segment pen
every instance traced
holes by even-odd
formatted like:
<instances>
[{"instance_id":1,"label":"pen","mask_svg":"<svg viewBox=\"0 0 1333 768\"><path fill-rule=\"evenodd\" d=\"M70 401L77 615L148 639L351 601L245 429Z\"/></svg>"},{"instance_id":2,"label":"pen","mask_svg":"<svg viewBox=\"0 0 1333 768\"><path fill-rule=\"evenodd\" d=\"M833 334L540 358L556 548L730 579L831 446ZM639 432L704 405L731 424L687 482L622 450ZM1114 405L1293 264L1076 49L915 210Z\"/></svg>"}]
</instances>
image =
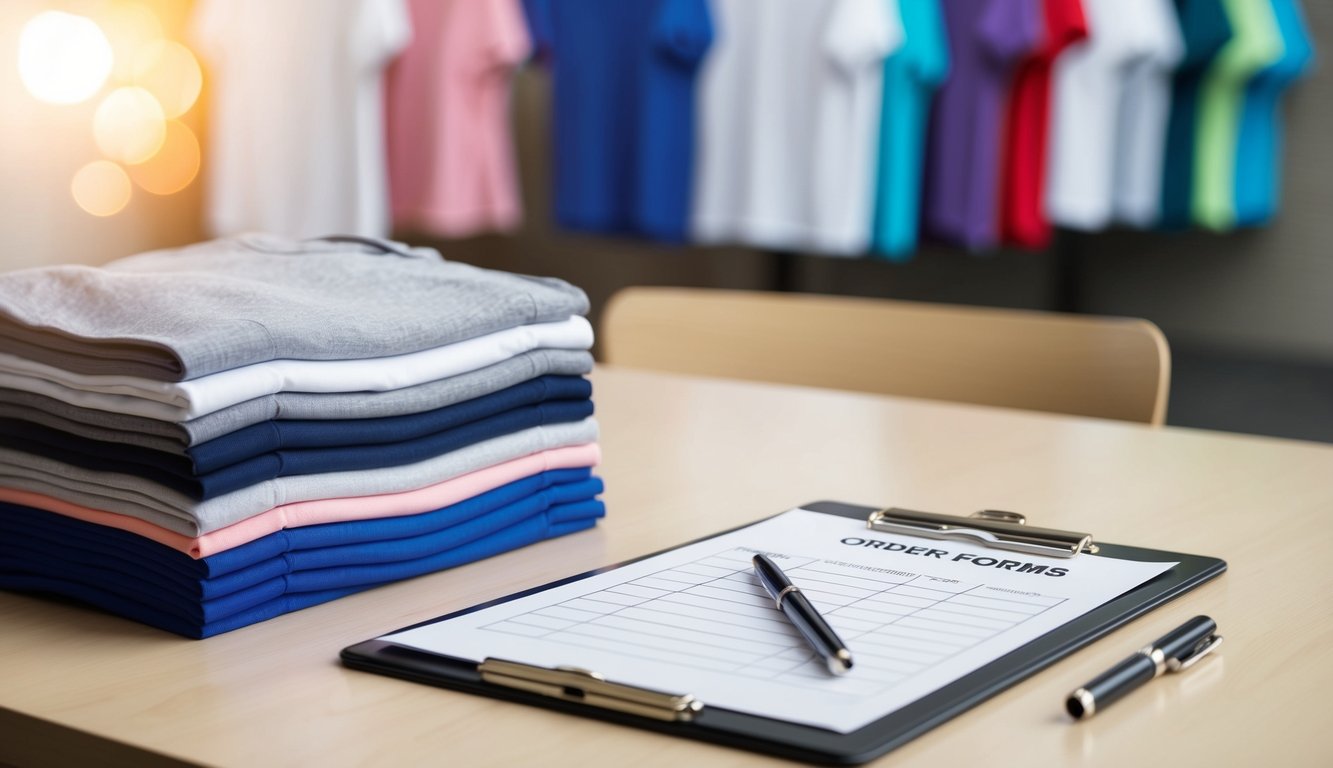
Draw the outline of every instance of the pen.
<instances>
[{"instance_id":1,"label":"pen","mask_svg":"<svg viewBox=\"0 0 1333 768\"><path fill-rule=\"evenodd\" d=\"M807 642L824 660L830 673L837 675L844 674L852 668L852 655L842 641L800 590L772 560L763 554L756 554L753 558L754 569L762 586L774 600L777 607L797 629Z\"/></svg>"},{"instance_id":2,"label":"pen","mask_svg":"<svg viewBox=\"0 0 1333 768\"><path fill-rule=\"evenodd\" d=\"M1209 616L1196 616L1139 651L1069 695L1066 702L1066 710L1075 720L1086 719L1136 688L1168 671L1177 672L1187 669L1221 644L1223 638L1216 634L1216 623Z\"/></svg>"}]
</instances>

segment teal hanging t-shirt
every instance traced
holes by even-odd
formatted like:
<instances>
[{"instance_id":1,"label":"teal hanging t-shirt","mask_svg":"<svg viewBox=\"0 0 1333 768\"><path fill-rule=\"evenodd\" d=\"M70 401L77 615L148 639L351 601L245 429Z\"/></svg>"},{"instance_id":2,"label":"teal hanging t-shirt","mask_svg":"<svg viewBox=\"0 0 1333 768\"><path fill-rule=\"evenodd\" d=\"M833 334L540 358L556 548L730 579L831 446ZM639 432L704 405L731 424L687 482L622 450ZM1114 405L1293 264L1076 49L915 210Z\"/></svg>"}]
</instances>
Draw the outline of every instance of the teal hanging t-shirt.
<instances>
[{"instance_id":1,"label":"teal hanging t-shirt","mask_svg":"<svg viewBox=\"0 0 1333 768\"><path fill-rule=\"evenodd\" d=\"M1283 126L1280 108L1281 96L1290 84L1307 73L1313 65L1314 51L1299 0L1271 0L1284 48L1282 57L1255 77L1246 88L1240 121L1235 167L1235 223L1241 226L1265 225L1275 215L1280 195Z\"/></svg>"},{"instance_id":2,"label":"teal hanging t-shirt","mask_svg":"<svg viewBox=\"0 0 1333 768\"><path fill-rule=\"evenodd\" d=\"M1222 0L1174 0L1186 51L1173 77L1171 109L1168 122L1163 167L1159 225L1167 229L1183 229L1191 223L1191 207L1193 194L1196 124L1199 90L1205 74L1215 58L1232 37L1233 31Z\"/></svg>"},{"instance_id":3,"label":"teal hanging t-shirt","mask_svg":"<svg viewBox=\"0 0 1333 768\"><path fill-rule=\"evenodd\" d=\"M938 0L905 0L899 3L905 39L903 45L885 61L874 225L872 233L872 250L893 260L907 261L917 247L921 190L922 159L925 151L925 131L934 92L947 77L949 66L949 51Z\"/></svg>"}]
</instances>

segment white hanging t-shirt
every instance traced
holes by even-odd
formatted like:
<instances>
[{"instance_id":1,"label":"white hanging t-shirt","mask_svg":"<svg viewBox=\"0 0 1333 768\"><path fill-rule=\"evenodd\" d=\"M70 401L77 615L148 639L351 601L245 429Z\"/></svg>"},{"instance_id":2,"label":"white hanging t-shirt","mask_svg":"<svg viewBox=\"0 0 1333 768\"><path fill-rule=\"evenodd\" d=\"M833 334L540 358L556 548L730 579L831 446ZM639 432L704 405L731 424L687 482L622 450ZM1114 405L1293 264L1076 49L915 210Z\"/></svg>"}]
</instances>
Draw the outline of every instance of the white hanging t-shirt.
<instances>
[{"instance_id":1,"label":"white hanging t-shirt","mask_svg":"<svg viewBox=\"0 0 1333 768\"><path fill-rule=\"evenodd\" d=\"M410 39L410 20L402 0L199 0L192 25L192 37L209 70L211 94L208 156L204 172L207 179L206 220L214 236L257 230L301 238L333 234L386 236L389 228L383 123L382 77L385 68Z\"/></svg>"},{"instance_id":2,"label":"white hanging t-shirt","mask_svg":"<svg viewBox=\"0 0 1333 768\"><path fill-rule=\"evenodd\" d=\"M696 239L705 242L739 242L766 248L846 255L864 253L870 242L883 60L901 44L903 32L895 0L804 0L775 3L746 0L715 0L712 5L716 39L701 72L694 203L691 228Z\"/></svg>"},{"instance_id":3,"label":"white hanging t-shirt","mask_svg":"<svg viewBox=\"0 0 1333 768\"><path fill-rule=\"evenodd\" d=\"M1151 16L1150 28L1153 33L1150 49L1144 57L1130 65L1126 74L1117 132L1113 192L1114 219L1142 228L1154 227L1160 217L1161 184L1172 95L1172 73L1184 55L1184 42L1177 15L1170 0L1148 0L1144 8Z\"/></svg>"},{"instance_id":4,"label":"white hanging t-shirt","mask_svg":"<svg viewBox=\"0 0 1333 768\"><path fill-rule=\"evenodd\" d=\"M1053 223L1074 229L1095 230L1103 228L1111 222L1119 117L1126 78L1132 67L1150 54L1161 25L1152 9L1158 0L1083 0L1090 33L1089 38L1068 48L1053 64L1045 206L1048 217Z\"/></svg>"}]
</instances>

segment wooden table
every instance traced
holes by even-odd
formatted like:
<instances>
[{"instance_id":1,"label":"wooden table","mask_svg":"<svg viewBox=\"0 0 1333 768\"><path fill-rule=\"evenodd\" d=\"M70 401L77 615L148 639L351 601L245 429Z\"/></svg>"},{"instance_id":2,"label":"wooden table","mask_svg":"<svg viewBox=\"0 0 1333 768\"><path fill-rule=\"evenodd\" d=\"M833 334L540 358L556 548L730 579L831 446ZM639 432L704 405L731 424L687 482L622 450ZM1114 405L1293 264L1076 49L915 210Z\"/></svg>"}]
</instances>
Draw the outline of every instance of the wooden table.
<instances>
[{"instance_id":1,"label":"wooden table","mask_svg":"<svg viewBox=\"0 0 1333 768\"><path fill-rule=\"evenodd\" d=\"M220 765L745 765L775 762L757 755L346 670L336 660L343 646L455 609L762 517L807 501L830 499L962 513L986 507L1020 510L1042 525L1090 530L1103 540L1219 556L1230 564L1230 572L881 759L882 765L1333 765L1333 446L834 392L603 369L594 376L605 453L608 517L599 528L460 568L364 593L204 641L190 641L76 606L0 592L0 764L146 764L153 756ZM1085 723L1074 724L1061 712L1064 694L1144 643L1198 612L1215 616L1227 641L1220 654L1186 673L1158 680Z\"/></svg>"}]
</instances>

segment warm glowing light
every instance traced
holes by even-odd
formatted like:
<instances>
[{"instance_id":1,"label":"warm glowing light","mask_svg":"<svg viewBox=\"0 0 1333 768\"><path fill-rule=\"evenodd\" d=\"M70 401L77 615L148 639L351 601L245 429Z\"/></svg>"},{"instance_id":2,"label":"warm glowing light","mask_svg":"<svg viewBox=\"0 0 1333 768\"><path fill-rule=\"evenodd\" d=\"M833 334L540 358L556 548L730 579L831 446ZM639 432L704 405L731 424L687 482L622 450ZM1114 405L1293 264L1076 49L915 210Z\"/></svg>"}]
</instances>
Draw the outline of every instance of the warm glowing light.
<instances>
[{"instance_id":1,"label":"warm glowing light","mask_svg":"<svg viewBox=\"0 0 1333 768\"><path fill-rule=\"evenodd\" d=\"M108 94L96 110L93 122L94 139L102 153L109 158L131 165L147 161L163 146L166 131L165 117L161 106L151 93L140 87L121 87Z\"/></svg>"},{"instance_id":2,"label":"warm glowing light","mask_svg":"<svg viewBox=\"0 0 1333 768\"><path fill-rule=\"evenodd\" d=\"M123 209L129 202L132 192L130 179L123 169L115 163L105 160L98 160L83 166L74 176L71 185L71 191L74 199L81 208L92 215L103 217L114 215Z\"/></svg>"},{"instance_id":3,"label":"warm glowing light","mask_svg":"<svg viewBox=\"0 0 1333 768\"><path fill-rule=\"evenodd\" d=\"M28 91L39 100L55 104L75 104L88 99L101 89L112 69L113 55L109 41L99 26L89 18L58 11L46 11L29 20L22 30L19 42L18 66L21 79Z\"/></svg>"},{"instance_id":4,"label":"warm glowing light","mask_svg":"<svg viewBox=\"0 0 1333 768\"><path fill-rule=\"evenodd\" d=\"M151 93L159 102L167 118L179 117L190 109L198 98L202 84L202 72L194 55L184 46L176 42L164 40L155 40L142 47L134 56L133 82Z\"/></svg>"},{"instance_id":5,"label":"warm glowing light","mask_svg":"<svg viewBox=\"0 0 1333 768\"><path fill-rule=\"evenodd\" d=\"M129 175L137 185L151 193L159 195L170 195L187 187L197 175L200 167L200 149L198 141L192 131L184 124L174 119L166 123L165 140L160 150L146 162L129 167Z\"/></svg>"},{"instance_id":6,"label":"warm glowing light","mask_svg":"<svg viewBox=\"0 0 1333 768\"><path fill-rule=\"evenodd\" d=\"M115 55L114 76L119 83L133 82L136 54L141 48L164 36L162 26L157 17L150 9L139 3L116 2L107 4L94 15L106 34Z\"/></svg>"}]
</instances>

